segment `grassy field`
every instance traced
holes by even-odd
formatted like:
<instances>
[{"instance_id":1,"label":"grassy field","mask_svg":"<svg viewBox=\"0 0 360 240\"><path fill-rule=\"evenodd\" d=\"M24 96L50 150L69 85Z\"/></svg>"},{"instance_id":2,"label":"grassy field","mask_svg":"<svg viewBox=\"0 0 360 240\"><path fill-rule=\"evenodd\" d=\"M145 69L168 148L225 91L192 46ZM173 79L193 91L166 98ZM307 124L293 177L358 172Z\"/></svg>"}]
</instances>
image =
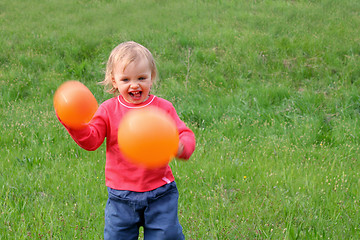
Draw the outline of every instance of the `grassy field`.
<instances>
[{"instance_id":1,"label":"grassy field","mask_svg":"<svg viewBox=\"0 0 360 240\"><path fill-rule=\"evenodd\" d=\"M102 239L104 211L107 195L104 180L105 146L94 152L88 152L78 147L57 120L52 105L53 92L65 80L79 80L88 86L100 103L111 97L96 83L103 79L106 60L112 48L122 41L134 40L148 47L155 56L160 76L153 93L173 102L180 116L196 134L197 148L189 162L171 162L180 193L179 207L181 224L188 239L360 239L360 233L360 139L360 29L360 2L356 0L249 0L227 1L217 0L177 1L81 0L73 1L37 0L31 1L1 0L0 8L0 239Z\"/></svg>"}]
</instances>

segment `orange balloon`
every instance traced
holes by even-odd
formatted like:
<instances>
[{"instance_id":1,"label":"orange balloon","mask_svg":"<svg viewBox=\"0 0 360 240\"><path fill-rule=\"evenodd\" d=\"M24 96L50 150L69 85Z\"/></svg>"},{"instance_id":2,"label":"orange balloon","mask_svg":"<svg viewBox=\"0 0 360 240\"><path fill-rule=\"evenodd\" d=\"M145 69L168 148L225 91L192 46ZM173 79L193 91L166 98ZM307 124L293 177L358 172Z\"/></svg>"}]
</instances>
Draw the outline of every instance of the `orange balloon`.
<instances>
[{"instance_id":1,"label":"orange balloon","mask_svg":"<svg viewBox=\"0 0 360 240\"><path fill-rule=\"evenodd\" d=\"M83 84L77 81L68 81L64 83L56 90L53 101L55 110L59 117L63 123L71 128L75 129L79 129L83 127L87 123L91 120L98 107L98 104L95 98L89 89Z\"/></svg>"},{"instance_id":2,"label":"orange balloon","mask_svg":"<svg viewBox=\"0 0 360 240\"><path fill-rule=\"evenodd\" d=\"M147 168L156 168L164 166L170 162L175 156L178 150L179 138L176 125L173 119L163 110L153 107L147 107L140 109L135 109L130 111L124 116L119 125L118 132L118 141L119 147L123 154L132 162Z\"/></svg>"}]
</instances>

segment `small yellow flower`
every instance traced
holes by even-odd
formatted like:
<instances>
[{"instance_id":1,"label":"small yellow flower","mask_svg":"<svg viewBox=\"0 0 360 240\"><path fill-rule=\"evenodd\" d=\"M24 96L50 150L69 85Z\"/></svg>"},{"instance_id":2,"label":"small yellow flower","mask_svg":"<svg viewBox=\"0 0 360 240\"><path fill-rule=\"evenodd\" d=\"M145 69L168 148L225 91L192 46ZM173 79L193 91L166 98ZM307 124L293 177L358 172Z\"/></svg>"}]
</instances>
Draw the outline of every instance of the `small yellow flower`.
<instances>
[{"instance_id":1,"label":"small yellow flower","mask_svg":"<svg viewBox=\"0 0 360 240\"><path fill-rule=\"evenodd\" d=\"M248 177L244 176L244 180Z\"/></svg>"}]
</instances>

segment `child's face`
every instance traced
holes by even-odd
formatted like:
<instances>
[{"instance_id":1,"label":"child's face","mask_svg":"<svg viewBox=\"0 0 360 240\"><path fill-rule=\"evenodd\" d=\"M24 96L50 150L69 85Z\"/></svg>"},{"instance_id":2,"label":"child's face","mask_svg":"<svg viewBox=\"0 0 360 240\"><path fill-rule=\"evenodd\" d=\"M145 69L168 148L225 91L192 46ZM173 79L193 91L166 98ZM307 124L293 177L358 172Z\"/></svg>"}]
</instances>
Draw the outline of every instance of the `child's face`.
<instances>
[{"instance_id":1,"label":"child's face","mask_svg":"<svg viewBox=\"0 0 360 240\"><path fill-rule=\"evenodd\" d=\"M148 98L153 81L150 66L147 60L138 60L131 63L123 70L122 66L115 66L113 73L113 84L114 88L117 88L120 94L127 102L134 104L139 104L147 100Z\"/></svg>"}]
</instances>

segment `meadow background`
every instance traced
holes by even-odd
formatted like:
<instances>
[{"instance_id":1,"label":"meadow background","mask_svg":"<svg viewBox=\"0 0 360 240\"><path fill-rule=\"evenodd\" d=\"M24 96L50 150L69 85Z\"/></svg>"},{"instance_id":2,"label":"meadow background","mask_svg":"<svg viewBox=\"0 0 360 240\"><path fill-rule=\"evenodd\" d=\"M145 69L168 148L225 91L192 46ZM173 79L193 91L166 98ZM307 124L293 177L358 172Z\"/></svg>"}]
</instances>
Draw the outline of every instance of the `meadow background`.
<instances>
[{"instance_id":1,"label":"meadow background","mask_svg":"<svg viewBox=\"0 0 360 240\"><path fill-rule=\"evenodd\" d=\"M179 207L180 220L187 239L360 239L360 233L360 162L360 122L360 65L360 1L356 0L202 0L151 0L147 1L129 0L62 0L1 0L0 8L0 239L102 239L104 211L107 195L104 181L105 145L94 152L87 152L76 145L56 119L52 103L53 94L59 85L68 80L78 80L87 85L100 103L111 97L97 83L104 78L105 63L111 50L122 41L134 40L148 47L156 57L160 77L153 94L172 101L180 116L196 134L197 148L189 162L172 161L171 165L176 178L180 194Z\"/></svg>"}]
</instances>

